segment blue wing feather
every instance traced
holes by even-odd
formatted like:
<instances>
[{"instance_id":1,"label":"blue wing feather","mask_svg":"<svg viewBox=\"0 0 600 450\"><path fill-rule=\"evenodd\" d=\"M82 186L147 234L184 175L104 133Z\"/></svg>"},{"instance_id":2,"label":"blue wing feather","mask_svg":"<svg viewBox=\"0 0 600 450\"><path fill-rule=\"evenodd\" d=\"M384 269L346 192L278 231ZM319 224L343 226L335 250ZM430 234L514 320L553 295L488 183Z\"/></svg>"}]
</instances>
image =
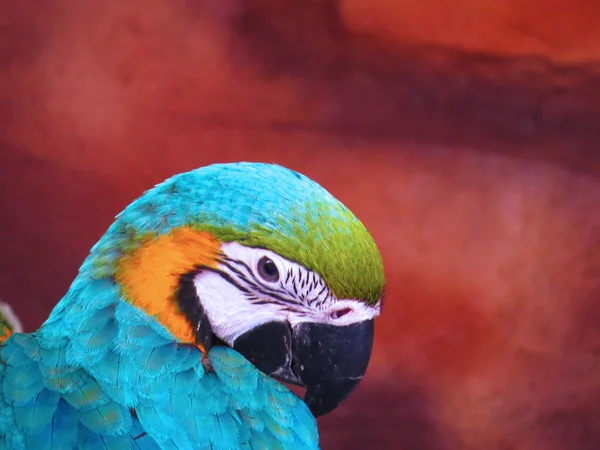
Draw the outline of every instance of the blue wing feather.
<instances>
[{"instance_id":1,"label":"blue wing feather","mask_svg":"<svg viewBox=\"0 0 600 450\"><path fill-rule=\"evenodd\" d=\"M54 416L41 433L37 434L26 434L27 448L43 450L49 450L61 448L66 449L72 449L77 439L77 424L76 411L67 403L63 400L59 399Z\"/></svg>"},{"instance_id":2,"label":"blue wing feather","mask_svg":"<svg viewBox=\"0 0 600 450\"><path fill-rule=\"evenodd\" d=\"M14 414L15 426L26 435L33 434L39 434L45 429L52 420L56 410L60 396L56 393L49 391L43 387L36 397L22 407L16 408Z\"/></svg>"},{"instance_id":3,"label":"blue wing feather","mask_svg":"<svg viewBox=\"0 0 600 450\"><path fill-rule=\"evenodd\" d=\"M112 436L125 434L129 432L131 428L131 413L128 408L122 406L113 401L111 401L103 405L95 407L86 411L82 411L79 417L81 423L91 431L96 434Z\"/></svg>"},{"instance_id":4,"label":"blue wing feather","mask_svg":"<svg viewBox=\"0 0 600 450\"><path fill-rule=\"evenodd\" d=\"M18 367L31 364L31 357L25 353L25 352L20 346L16 345L5 345L1 348L0 357L0 361L2 361L6 364L12 367Z\"/></svg>"},{"instance_id":5,"label":"blue wing feather","mask_svg":"<svg viewBox=\"0 0 600 450\"><path fill-rule=\"evenodd\" d=\"M21 385L21 386L13 384L10 379L10 373L7 371L5 380L4 380L2 388L2 394L6 402L9 402L17 407L21 407L34 399L43 387L43 383L40 377L36 382Z\"/></svg>"},{"instance_id":6,"label":"blue wing feather","mask_svg":"<svg viewBox=\"0 0 600 450\"><path fill-rule=\"evenodd\" d=\"M54 316L37 333L12 335L0 348L0 448L20 449L66 450L75 448L104 449L206 449L217 450L240 449L319 449L316 422L305 404L285 387L260 372L238 353L227 347L213 347L208 355L214 370L207 373L201 363L202 355L197 347L175 342L166 331L134 307L123 303L112 305L103 298L96 311L80 307L78 312L86 317L84 321L66 317L61 327ZM77 287L78 291L102 297L101 283L91 288ZM68 339L58 334L60 330L77 335ZM59 304L56 311L66 310Z\"/></svg>"},{"instance_id":7,"label":"blue wing feather","mask_svg":"<svg viewBox=\"0 0 600 450\"><path fill-rule=\"evenodd\" d=\"M159 405L154 404L153 402L148 401L146 402L141 402L136 409L137 416L140 423L144 430L155 439L160 442L168 440L170 437L175 435L177 427L172 415Z\"/></svg>"}]
</instances>

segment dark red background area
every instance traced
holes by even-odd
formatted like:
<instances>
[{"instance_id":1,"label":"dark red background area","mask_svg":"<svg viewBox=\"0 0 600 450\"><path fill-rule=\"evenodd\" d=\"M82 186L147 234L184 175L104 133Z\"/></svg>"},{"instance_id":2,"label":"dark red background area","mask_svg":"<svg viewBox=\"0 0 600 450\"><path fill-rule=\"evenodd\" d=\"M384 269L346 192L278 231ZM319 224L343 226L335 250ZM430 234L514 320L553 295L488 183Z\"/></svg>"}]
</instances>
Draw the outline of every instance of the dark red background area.
<instances>
[{"instance_id":1,"label":"dark red background area","mask_svg":"<svg viewBox=\"0 0 600 450\"><path fill-rule=\"evenodd\" d=\"M598 151L600 109L598 7L582 0L567 8L560 2L469 2L424 2L268 0L209 1L175 0L82 2L25 0L21 2L0 1L0 297L14 306L29 331L40 325L71 282L81 261L118 212L145 189L175 173L214 162L252 160L282 163L315 179L348 205L373 233L383 253L388 281L386 304L378 324L373 360L367 377L345 405L320 421L323 448L584 450L600 448L600 308L597 301L600 276L600 173Z\"/></svg>"}]
</instances>

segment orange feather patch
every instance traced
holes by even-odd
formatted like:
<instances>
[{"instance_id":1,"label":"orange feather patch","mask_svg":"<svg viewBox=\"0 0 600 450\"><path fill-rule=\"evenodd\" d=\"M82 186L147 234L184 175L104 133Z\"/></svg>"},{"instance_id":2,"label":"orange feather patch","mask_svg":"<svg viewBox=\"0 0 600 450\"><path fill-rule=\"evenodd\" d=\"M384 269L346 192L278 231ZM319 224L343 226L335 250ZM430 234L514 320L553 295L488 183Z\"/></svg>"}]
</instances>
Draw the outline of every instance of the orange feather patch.
<instances>
[{"instance_id":1,"label":"orange feather patch","mask_svg":"<svg viewBox=\"0 0 600 450\"><path fill-rule=\"evenodd\" d=\"M163 325L180 341L186 343L195 343L195 335L193 326L179 309L175 296L181 276L195 269L199 265L215 268L217 258L222 255L219 241L210 233L194 230L187 227L173 229L164 235L144 241L142 245L119 260L115 276L126 299L155 318Z\"/></svg>"},{"instance_id":2,"label":"orange feather patch","mask_svg":"<svg viewBox=\"0 0 600 450\"><path fill-rule=\"evenodd\" d=\"M1 324L0 325L0 344L2 344L8 340L12 334L12 331L7 327Z\"/></svg>"}]
</instances>

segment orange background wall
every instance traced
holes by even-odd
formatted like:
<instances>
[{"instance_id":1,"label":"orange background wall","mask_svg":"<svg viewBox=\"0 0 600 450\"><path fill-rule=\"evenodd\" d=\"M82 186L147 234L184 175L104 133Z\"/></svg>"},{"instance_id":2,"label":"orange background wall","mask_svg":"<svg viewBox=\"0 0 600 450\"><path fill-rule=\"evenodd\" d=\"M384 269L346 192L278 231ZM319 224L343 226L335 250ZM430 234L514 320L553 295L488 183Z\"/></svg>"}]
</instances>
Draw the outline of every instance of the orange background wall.
<instances>
[{"instance_id":1,"label":"orange background wall","mask_svg":"<svg viewBox=\"0 0 600 450\"><path fill-rule=\"evenodd\" d=\"M84 256L119 211L146 188L172 174L217 161L254 160L279 162L313 177L355 211L373 233L383 253L388 281L386 306L378 323L373 361L366 379L344 406L321 420L323 448L577 450L600 448L600 310L598 303L600 260L600 169L597 149L600 109L597 68L600 12L594 2L474 2L358 1L176 0L81 2L0 1L0 297L13 304L30 331L40 324L67 288Z\"/></svg>"}]
</instances>

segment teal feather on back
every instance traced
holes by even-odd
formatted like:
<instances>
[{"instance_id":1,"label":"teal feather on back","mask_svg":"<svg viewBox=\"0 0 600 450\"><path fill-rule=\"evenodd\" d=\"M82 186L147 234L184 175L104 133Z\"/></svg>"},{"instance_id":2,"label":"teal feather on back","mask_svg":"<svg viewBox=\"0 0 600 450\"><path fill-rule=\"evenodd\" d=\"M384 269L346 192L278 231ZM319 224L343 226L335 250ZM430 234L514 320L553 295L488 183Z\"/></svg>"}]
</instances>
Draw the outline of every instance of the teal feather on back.
<instances>
[{"instance_id":1,"label":"teal feather on back","mask_svg":"<svg viewBox=\"0 0 600 450\"><path fill-rule=\"evenodd\" d=\"M227 347L213 347L208 356L215 370L206 373L201 362L202 355L196 347L165 340L169 333L158 324L152 324L131 305L121 302L118 306L102 304L98 310L88 309L86 319L73 324L81 334L89 337L91 328L96 325L112 337L93 349L105 348L91 359L84 350L75 353L76 342L82 343L78 335L60 348L50 343L63 338L55 334L59 328L51 327L28 335L15 334L0 347L0 448L61 450L75 448L157 449L161 448L229 450L247 448L318 449L318 437L315 421L304 402L280 384L260 372L239 354ZM111 319L106 309L115 311ZM129 347L120 338L132 343Z\"/></svg>"}]
</instances>

